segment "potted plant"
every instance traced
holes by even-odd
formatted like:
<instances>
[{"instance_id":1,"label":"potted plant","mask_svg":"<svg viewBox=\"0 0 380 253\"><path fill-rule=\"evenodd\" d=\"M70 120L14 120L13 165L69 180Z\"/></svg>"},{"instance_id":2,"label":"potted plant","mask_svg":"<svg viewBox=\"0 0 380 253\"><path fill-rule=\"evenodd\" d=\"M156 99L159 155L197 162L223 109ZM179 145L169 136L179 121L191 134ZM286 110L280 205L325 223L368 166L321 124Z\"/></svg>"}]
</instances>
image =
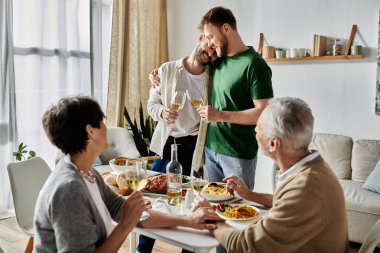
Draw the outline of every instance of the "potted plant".
<instances>
[{"instance_id":1,"label":"potted plant","mask_svg":"<svg viewBox=\"0 0 380 253\"><path fill-rule=\"evenodd\" d=\"M31 150L28 151L26 148L27 148L27 145L25 145L22 143L20 143L17 151L13 152L13 156L15 157L16 161L22 161L28 159L29 159L36 156L36 155L35 151Z\"/></svg>"},{"instance_id":2,"label":"potted plant","mask_svg":"<svg viewBox=\"0 0 380 253\"><path fill-rule=\"evenodd\" d=\"M281 48L275 48L275 54L276 58L282 58L283 56L283 49Z\"/></svg>"},{"instance_id":3,"label":"potted plant","mask_svg":"<svg viewBox=\"0 0 380 253\"><path fill-rule=\"evenodd\" d=\"M149 149L150 143L154 130L156 123L150 116L144 117L143 109L140 101L139 114L139 126L135 117L132 122L132 120L125 106L124 109L124 116L126 119L130 130L131 130L137 149L142 157L147 156L154 155Z\"/></svg>"}]
</instances>

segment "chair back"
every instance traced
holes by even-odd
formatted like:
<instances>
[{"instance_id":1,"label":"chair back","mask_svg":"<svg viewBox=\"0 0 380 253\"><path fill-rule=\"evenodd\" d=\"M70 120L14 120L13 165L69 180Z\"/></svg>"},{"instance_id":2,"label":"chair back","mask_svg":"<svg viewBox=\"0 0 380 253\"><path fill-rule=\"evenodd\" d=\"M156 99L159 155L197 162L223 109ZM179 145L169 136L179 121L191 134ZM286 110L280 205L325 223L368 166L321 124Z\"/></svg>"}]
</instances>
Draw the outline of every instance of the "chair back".
<instances>
[{"instance_id":1,"label":"chair back","mask_svg":"<svg viewBox=\"0 0 380 253\"><path fill-rule=\"evenodd\" d=\"M257 153L256 160L255 184L254 189L255 193L256 192L273 194L275 189L276 167L275 163L272 159L262 154L260 148Z\"/></svg>"},{"instance_id":2,"label":"chair back","mask_svg":"<svg viewBox=\"0 0 380 253\"><path fill-rule=\"evenodd\" d=\"M107 139L109 147L99 155L100 161L101 159L102 164L108 164L110 160L119 156L134 157L140 157L140 154L136 147L133 137L127 129L119 127L107 127Z\"/></svg>"},{"instance_id":3,"label":"chair back","mask_svg":"<svg viewBox=\"0 0 380 253\"><path fill-rule=\"evenodd\" d=\"M373 225L363 243L358 252L359 253L373 253L375 248L379 243L380 245L380 219L378 219L376 223Z\"/></svg>"},{"instance_id":4,"label":"chair back","mask_svg":"<svg viewBox=\"0 0 380 253\"><path fill-rule=\"evenodd\" d=\"M39 157L35 157L21 162L9 163L7 167L8 171L13 199L17 222L20 227L27 235L34 235L33 222L35 205L40 191L51 172L51 170L45 161Z\"/></svg>"}]
</instances>

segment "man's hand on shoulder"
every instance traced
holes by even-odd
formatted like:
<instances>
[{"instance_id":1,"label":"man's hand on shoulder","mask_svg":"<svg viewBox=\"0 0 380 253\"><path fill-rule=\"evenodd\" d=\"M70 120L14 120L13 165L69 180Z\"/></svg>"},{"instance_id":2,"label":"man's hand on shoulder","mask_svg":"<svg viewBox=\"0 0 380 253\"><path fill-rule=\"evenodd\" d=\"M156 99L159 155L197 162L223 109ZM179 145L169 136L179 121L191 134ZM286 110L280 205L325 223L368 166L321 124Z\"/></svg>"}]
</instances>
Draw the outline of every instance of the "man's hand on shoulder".
<instances>
[{"instance_id":1,"label":"man's hand on shoulder","mask_svg":"<svg viewBox=\"0 0 380 253\"><path fill-rule=\"evenodd\" d=\"M157 68L153 70L149 75L149 79L153 88L159 87L160 83L160 79L158 75L158 70Z\"/></svg>"}]
</instances>

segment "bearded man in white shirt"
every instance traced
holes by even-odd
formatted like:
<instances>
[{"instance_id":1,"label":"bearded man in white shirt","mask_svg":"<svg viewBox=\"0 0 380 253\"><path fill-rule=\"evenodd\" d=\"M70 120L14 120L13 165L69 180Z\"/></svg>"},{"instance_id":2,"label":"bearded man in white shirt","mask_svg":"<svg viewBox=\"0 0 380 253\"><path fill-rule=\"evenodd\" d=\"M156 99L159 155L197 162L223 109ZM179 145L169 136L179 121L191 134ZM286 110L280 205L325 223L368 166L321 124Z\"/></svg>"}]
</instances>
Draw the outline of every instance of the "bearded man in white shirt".
<instances>
[{"instance_id":1,"label":"bearded man in white shirt","mask_svg":"<svg viewBox=\"0 0 380 253\"><path fill-rule=\"evenodd\" d=\"M196 46L190 55L176 61L168 62L161 65L155 78L158 86L151 86L147 107L149 115L158 123L153 134L150 147L150 150L156 153L161 157L161 161L155 161L152 170L165 172L166 164L171 160L171 144L180 144L177 148L178 152L178 160L182 166L184 175L190 175L192 163L200 164L203 154L204 143L207 126L205 122L200 122L200 117L196 109L189 103L185 103L183 108L178 112L172 109L171 104L171 99L176 91L187 91L188 94L199 94L202 98L204 104L208 104L208 94L210 73L207 65L216 59L215 50L210 48L204 36L200 35ZM154 243L154 239L141 235L139 239L139 244L137 248L137 252L146 253L151 253ZM184 250L181 252L188 252Z\"/></svg>"},{"instance_id":2,"label":"bearded man in white shirt","mask_svg":"<svg viewBox=\"0 0 380 253\"><path fill-rule=\"evenodd\" d=\"M189 94L200 94L203 99L203 104L207 104L208 100L209 78L210 78L209 69L207 65L216 59L215 50L209 47L207 41L202 34L198 39L197 45L190 55L179 60L165 63L158 69L159 86L152 86L147 105L149 115L158 123L155 129L151 142L150 149L154 152L161 156L163 160L170 161L170 146L175 143L180 144L178 147L178 159L183 167L183 175L190 175L192 161L199 164L203 153L203 142L196 145L198 138L200 143L205 141L201 136L206 134L205 128L207 124L200 121L200 117L196 109L189 103L185 103L183 108L178 112L172 109L171 104L172 97L176 91L188 91Z\"/></svg>"}]
</instances>

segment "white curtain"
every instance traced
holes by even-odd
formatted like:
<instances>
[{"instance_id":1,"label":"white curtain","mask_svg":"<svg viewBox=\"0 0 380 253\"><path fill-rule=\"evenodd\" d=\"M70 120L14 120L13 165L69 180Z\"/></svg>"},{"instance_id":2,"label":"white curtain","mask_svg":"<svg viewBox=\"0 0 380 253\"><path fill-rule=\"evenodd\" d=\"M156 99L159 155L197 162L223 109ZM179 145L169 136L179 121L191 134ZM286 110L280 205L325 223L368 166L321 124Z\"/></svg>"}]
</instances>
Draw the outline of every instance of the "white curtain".
<instances>
[{"instance_id":1,"label":"white curtain","mask_svg":"<svg viewBox=\"0 0 380 253\"><path fill-rule=\"evenodd\" d=\"M111 33L112 10L113 4L113 0L91 0L91 49L93 58L92 64L93 96L101 103L103 111L106 111L108 88L109 66L110 55Z\"/></svg>"},{"instance_id":2,"label":"white curtain","mask_svg":"<svg viewBox=\"0 0 380 253\"><path fill-rule=\"evenodd\" d=\"M101 68L108 67L108 63L104 64L104 60L108 61L106 50L108 40L108 53L110 38L96 39L91 42L91 35L110 37L110 23L111 4L110 0L0 0L1 5L13 3L13 7L9 7L13 16L13 32L14 73L15 79L13 92L9 91L16 99L15 105L17 109L14 114L8 116L3 111L3 103L13 102L0 100L1 104L0 127L1 134L0 149L1 162L0 175L0 212L11 205L9 194L8 178L5 165L13 160L10 155L20 141L26 144L28 149L32 149L53 168L57 149L50 143L45 134L41 122L43 113L61 98L70 95L90 95L97 98L104 109L107 87L101 87L108 84L101 79L108 78L108 69L104 70ZM8 26L9 32L4 34L12 38L12 31L9 17L1 13L1 25ZM6 41L5 47L1 44L2 51L7 50L7 55L11 58L12 42ZM17 127L4 120L8 134L3 128L3 118L17 119ZM3 143L3 133L8 138L8 146ZM96 70L90 58L94 58L98 62ZM9 138L11 129L18 140ZM13 66L12 62L6 62L7 70ZM3 90L3 74L2 72L1 86ZM95 75L101 70L102 75ZM91 10L97 12L91 15Z\"/></svg>"},{"instance_id":3,"label":"white curtain","mask_svg":"<svg viewBox=\"0 0 380 253\"><path fill-rule=\"evenodd\" d=\"M77 0L62 1L56 0L13 0L13 16L15 17L13 22L14 62L16 90L16 99L18 134L18 139L32 149L52 166L57 151L48 140L43 130L41 122L43 113L53 104L64 96L80 94L91 95L90 46L90 8L89 1Z\"/></svg>"},{"instance_id":4,"label":"white curtain","mask_svg":"<svg viewBox=\"0 0 380 253\"><path fill-rule=\"evenodd\" d=\"M11 207L11 199L10 188L6 166L8 162L12 160L12 151L17 140L17 133L15 111L16 110L15 105L13 57L12 26L12 1L0 1L0 86L1 90L0 99L0 218L7 216L7 212Z\"/></svg>"}]
</instances>

